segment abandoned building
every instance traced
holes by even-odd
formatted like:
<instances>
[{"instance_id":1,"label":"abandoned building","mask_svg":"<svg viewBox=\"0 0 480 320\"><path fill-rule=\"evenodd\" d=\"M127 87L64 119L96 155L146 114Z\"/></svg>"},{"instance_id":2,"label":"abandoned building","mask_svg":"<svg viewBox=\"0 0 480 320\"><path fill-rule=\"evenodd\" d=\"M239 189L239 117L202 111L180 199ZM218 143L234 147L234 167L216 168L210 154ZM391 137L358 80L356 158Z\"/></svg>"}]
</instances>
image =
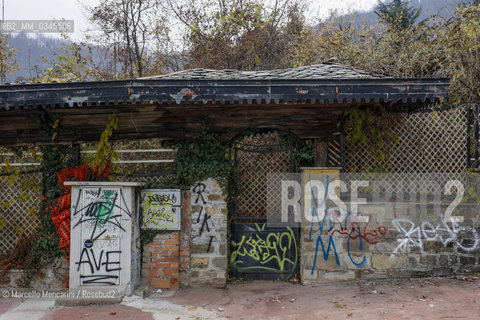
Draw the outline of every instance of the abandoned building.
<instances>
[{"instance_id":1,"label":"abandoned building","mask_svg":"<svg viewBox=\"0 0 480 320\"><path fill-rule=\"evenodd\" d=\"M118 118L118 127L111 132L112 140L158 139L172 142L172 149L137 149L137 154L155 154L144 163L165 165L170 169L161 171L137 169L128 175L102 176L79 164L65 169L58 174L64 192L57 202L60 209L51 212L62 245L69 253L68 260L45 267L47 271L35 277L32 286L58 286L68 283L70 287L109 286L128 294L141 283L154 289L209 285L223 287L229 278L272 279L296 279L304 283L323 281L469 272L477 272L480 254L477 206L460 203L447 217L446 208L450 202L439 204L441 215L412 210L403 216L396 200L383 198L384 207L378 203L358 204L363 207L334 221L330 205L306 191L316 216L286 224L271 217L280 217L282 197L291 202L290 189L280 196L283 176L299 182L299 190L305 190L312 179L333 180L345 175L378 172L406 183L414 180L423 181L429 176L451 197L460 192L457 184L453 190L447 180L464 182L465 172L478 165L478 106L472 104L448 105L449 78L397 78L375 75L344 65L326 63L283 70L250 71L193 69L154 77L130 80L36 84L13 84L0 86L0 145L6 147L59 145L71 148L71 159L79 160L90 153L80 143L98 142L112 114ZM176 155L175 142L181 140L194 145L202 134L204 119L209 119L208 132L216 136L230 151L225 157L236 171L235 188L228 189L214 176L193 183L188 187L163 183L171 175ZM38 185L45 177L40 164L32 162L15 183L1 183L0 202L14 201L0 209L2 253L6 254L15 247L20 228L27 234L34 234L39 219L28 210L31 206L38 211L40 200L36 192L20 189L22 178L34 179ZM58 131L50 141L37 120L46 114L52 118ZM368 129L366 136L378 135L382 137L375 145L364 137L352 136L352 121ZM310 164L299 161L299 145L306 140L313 156ZM3 286L14 286L22 271L11 270L2 281ZM22 193L31 194L27 204L16 200ZM284 211L292 218L296 203ZM147 243L142 234L153 234ZM476 186L466 183L465 190ZM320 196L329 192L316 190ZM353 182L353 175L344 179Z\"/></svg>"}]
</instances>

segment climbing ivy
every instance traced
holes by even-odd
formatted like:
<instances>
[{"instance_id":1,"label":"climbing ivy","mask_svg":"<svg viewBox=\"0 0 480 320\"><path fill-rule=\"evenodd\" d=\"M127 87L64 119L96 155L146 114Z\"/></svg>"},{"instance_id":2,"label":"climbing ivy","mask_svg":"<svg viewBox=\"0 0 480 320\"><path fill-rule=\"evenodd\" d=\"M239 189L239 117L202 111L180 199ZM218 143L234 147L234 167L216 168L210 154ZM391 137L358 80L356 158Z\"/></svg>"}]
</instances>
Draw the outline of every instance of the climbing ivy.
<instances>
[{"instance_id":1,"label":"climbing ivy","mask_svg":"<svg viewBox=\"0 0 480 320\"><path fill-rule=\"evenodd\" d=\"M376 105L365 107L358 107L347 110L344 115L345 117L344 128L346 135L346 140L360 148L364 148L372 157L373 163L370 168L357 168L360 170L365 170L373 172L387 172L392 169L392 165L389 161L389 157L395 150L394 145L398 143L398 137L392 129L395 125L393 113L387 113L384 105L376 104Z\"/></svg>"},{"instance_id":2,"label":"climbing ivy","mask_svg":"<svg viewBox=\"0 0 480 320\"><path fill-rule=\"evenodd\" d=\"M197 137L192 141L183 141L177 144L177 151L174 164L175 183L180 187L184 189L188 189L195 183L210 178L215 178L219 180L224 192L228 189L229 182L235 175L235 168L229 152L229 146L221 141L217 136L209 131L209 120L204 120L202 124L201 135Z\"/></svg>"},{"instance_id":3,"label":"climbing ivy","mask_svg":"<svg viewBox=\"0 0 480 320\"><path fill-rule=\"evenodd\" d=\"M55 226L50 216L50 209L54 202L62 193L62 189L56 175L57 171L65 167L75 165L71 158L71 147L67 145L56 144L56 140L60 127L61 118L59 114L48 112L50 111L46 110L33 116L37 122L41 133L50 143L50 144L39 147L42 154L41 168L43 179L42 187L43 193L43 199L38 213L38 217L40 224L36 234L28 241L23 243L28 246L25 254L24 269L23 276L18 280L18 285L22 287L28 287L33 277L39 270L43 266L52 262L56 258L62 255L59 245L59 240Z\"/></svg>"}]
</instances>

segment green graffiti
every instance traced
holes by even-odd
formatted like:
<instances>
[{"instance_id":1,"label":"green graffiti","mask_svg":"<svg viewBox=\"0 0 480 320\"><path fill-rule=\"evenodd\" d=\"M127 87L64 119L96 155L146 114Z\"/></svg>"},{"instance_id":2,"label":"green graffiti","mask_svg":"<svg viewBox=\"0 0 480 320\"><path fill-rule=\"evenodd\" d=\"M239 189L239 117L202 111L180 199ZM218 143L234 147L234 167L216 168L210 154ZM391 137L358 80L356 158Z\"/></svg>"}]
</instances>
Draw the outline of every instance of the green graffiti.
<instances>
[{"instance_id":1,"label":"green graffiti","mask_svg":"<svg viewBox=\"0 0 480 320\"><path fill-rule=\"evenodd\" d=\"M105 190L104 193L104 197L108 198L113 196L114 195L114 191L112 190Z\"/></svg>"},{"instance_id":2,"label":"green graffiti","mask_svg":"<svg viewBox=\"0 0 480 320\"><path fill-rule=\"evenodd\" d=\"M272 232L268 233L264 231L265 225L264 223L261 228L258 224L255 224L256 232L247 239L245 235L237 242L231 240L231 249L230 262L232 267L238 269L239 271L256 269L263 270L269 270L278 272L291 271L295 270L298 260L298 249L295 236L291 227L286 227L286 232ZM246 256L255 262L254 266L245 259ZM294 258L290 259L293 250ZM251 265L244 266L247 263Z\"/></svg>"}]
</instances>

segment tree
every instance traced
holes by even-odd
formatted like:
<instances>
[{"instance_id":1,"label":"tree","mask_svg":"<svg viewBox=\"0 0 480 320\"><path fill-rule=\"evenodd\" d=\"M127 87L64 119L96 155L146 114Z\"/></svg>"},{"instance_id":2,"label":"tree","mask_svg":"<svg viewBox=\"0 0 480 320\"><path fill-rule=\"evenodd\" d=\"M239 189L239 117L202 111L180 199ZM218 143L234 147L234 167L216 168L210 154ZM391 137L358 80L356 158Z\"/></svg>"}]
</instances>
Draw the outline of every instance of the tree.
<instances>
[{"instance_id":1,"label":"tree","mask_svg":"<svg viewBox=\"0 0 480 320\"><path fill-rule=\"evenodd\" d=\"M42 56L42 59L49 67L40 71L36 66L36 76L31 80L34 82L55 82L78 81L96 80L102 78L94 64L94 62L89 53L88 48L85 49L86 45L74 43L65 38L65 40L60 48L53 52L55 59L49 60Z\"/></svg>"},{"instance_id":2,"label":"tree","mask_svg":"<svg viewBox=\"0 0 480 320\"><path fill-rule=\"evenodd\" d=\"M379 1L375 10L375 13L388 25L395 28L404 29L414 25L420 14L421 8L417 8L409 7L409 0L393 0L389 3L385 4L379 0Z\"/></svg>"},{"instance_id":3,"label":"tree","mask_svg":"<svg viewBox=\"0 0 480 320\"><path fill-rule=\"evenodd\" d=\"M442 38L439 38L449 57L450 63L445 67L452 78L451 85L451 94L453 99L459 102L480 102L480 4L458 8L456 13L446 26L448 27Z\"/></svg>"},{"instance_id":4,"label":"tree","mask_svg":"<svg viewBox=\"0 0 480 320\"><path fill-rule=\"evenodd\" d=\"M17 61L15 59L17 50L15 49L9 48L6 36L0 36L0 77L2 84L7 76L12 74L16 71L19 70Z\"/></svg>"},{"instance_id":5,"label":"tree","mask_svg":"<svg viewBox=\"0 0 480 320\"><path fill-rule=\"evenodd\" d=\"M197 67L223 69L256 70L279 68L290 66L295 40L301 33L304 28L304 6L294 0L275 0L270 7L258 0L199 0L187 0L183 2L175 2L168 0L170 10L186 28L185 37L187 48L187 67L192 68Z\"/></svg>"},{"instance_id":6,"label":"tree","mask_svg":"<svg viewBox=\"0 0 480 320\"><path fill-rule=\"evenodd\" d=\"M165 22L167 20L166 13L162 10L158 0L101 0L99 5L88 9L90 20L100 28L100 35L93 39L103 44L111 48L105 52L111 56L112 77L141 77L149 73L147 69L148 65L159 65L154 63L149 63L152 56L148 52L148 48L155 48L158 50L164 44L164 40L169 37ZM162 71L163 64L159 64L160 71Z\"/></svg>"}]
</instances>

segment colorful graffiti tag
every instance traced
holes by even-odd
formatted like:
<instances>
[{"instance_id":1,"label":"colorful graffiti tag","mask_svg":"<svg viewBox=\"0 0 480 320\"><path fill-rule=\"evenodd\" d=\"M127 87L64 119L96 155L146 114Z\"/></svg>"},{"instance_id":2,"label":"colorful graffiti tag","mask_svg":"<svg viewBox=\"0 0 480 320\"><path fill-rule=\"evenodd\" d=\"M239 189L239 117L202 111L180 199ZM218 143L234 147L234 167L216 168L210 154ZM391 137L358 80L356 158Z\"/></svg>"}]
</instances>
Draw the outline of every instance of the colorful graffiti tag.
<instances>
[{"instance_id":1,"label":"colorful graffiti tag","mask_svg":"<svg viewBox=\"0 0 480 320\"><path fill-rule=\"evenodd\" d=\"M318 231L315 248L315 252L311 274L315 271L320 247L321 249L323 258L326 262L329 258L332 251L337 265L341 265L335 242L335 235L340 236L344 235L347 239L346 247L349 260L353 265L359 268L363 267L366 263L366 256L358 256L364 249L364 242L374 246L378 242L378 238L384 236L387 231L386 227L380 225L377 219L376 215L368 216L364 215L360 212L352 213L344 208L331 208L327 207L327 199L329 195L329 176L325 175L325 184L324 195L321 202L315 194L310 177L309 178L311 196L313 201L310 230L308 239L312 240L314 233ZM352 243L357 239L357 245ZM324 237L329 237L326 241ZM318 223L318 229L315 227ZM352 254L354 250L356 254Z\"/></svg>"},{"instance_id":2,"label":"colorful graffiti tag","mask_svg":"<svg viewBox=\"0 0 480 320\"><path fill-rule=\"evenodd\" d=\"M143 214L143 219L142 228L147 229L178 230L180 230L181 221L180 217L181 209L181 190L177 189L146 189L141 191L141 206Z\"/></svg>"},{"instance_id":3,"label":"colorful graffiti tag","mask_svg":"<svg viewBox=\"0 0 480 320\"><path fill-rule=\"evenodd\" d=\"M298 263L298 248L297 241L298 231L289 227L277 228L269 228L264 224L239 224L236 231L238 239L231 241L231 251L230 258L231 268L236 272L242 272L254 270L269 271L277 273L295 273Z\"/></svg>"}]
</instances>

